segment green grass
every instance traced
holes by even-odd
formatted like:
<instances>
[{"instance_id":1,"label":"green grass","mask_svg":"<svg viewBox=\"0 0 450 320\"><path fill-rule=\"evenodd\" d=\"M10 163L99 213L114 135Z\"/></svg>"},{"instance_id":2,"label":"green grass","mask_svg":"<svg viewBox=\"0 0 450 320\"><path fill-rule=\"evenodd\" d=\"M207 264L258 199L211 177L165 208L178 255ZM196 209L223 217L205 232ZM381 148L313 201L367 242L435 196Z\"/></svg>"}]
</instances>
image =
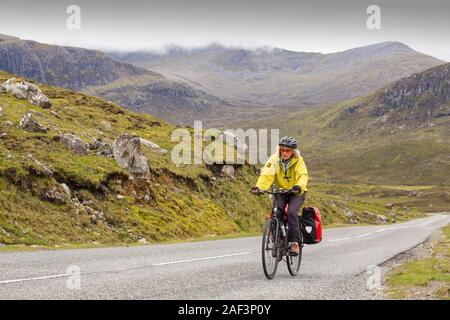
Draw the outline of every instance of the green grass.
<instances>
[{"instance_id":1,"label":"green grass","mask_svg":"<svg viewBox=\"0 0 450 320\"><path fill-rule=\"evenodd\" d=\"M38 84L53 102L52 110L57 112L61 118L52 117L50 111L30 104L25 100L19 100L6 93L0 94L0 100L4 113L0 120L1 131L8 133L0 142L0 243L50 246L65 245L132 243L145 236L149 241L166 241L208 237L217 237L240 233L244 234L258 231L265 216L267 202L248 196L247 191L256 179L254 171L246 166L237 169L238 173L236 178L219 177L211 183L212 172L204 165L189 165L177 166L170 160L170 154L159 154L143 146L143 151L149 159L152 177L147 183L134 183L128 180L126 171L118 166L114 159L98 156L94 154L78 155L53 139L60 132L74 133L87 143L98 137L111 144L124 131L153 141L162 147L170 150L174 145L170 138L175 127L148 115L140 115L99 99L62 89ZM91 207L104 213L105 219L92 224L91 217L69 203L57 205L41 200L46 189L65 182L80 201L92 201ZM36 118L51 130L47 133L29 133L18 127L19 121L27 110L37 111ZM31 169L37 167L28 158L28 153L56 173L50 178L35 175ZM12 76L0 71L0 82ZM126 195L126 200L116 200L116 194ZM5 120L13 121L14 126L6 127ZM151 197L148 203L142 200L146 193Z\"/></svg>"},{"instance_id":2,"label":"green grass","mask_svg":"<svg viewBox=\"0 0 450 320\"><path fill-rule=\"evenodd\" d=\"M433 188L433 186L410 186L401 185L397 186L381 186L384 188L392 189L397 190L412 191L429 190Z\"/></svg>"},{"instance_id":3,"label":"green grass","mask_svg":"<svg viewBox=\"0 0 450 320\"><path fill-rule=\"evenodd\" d=\"M420 299L424 298L423 292L429 288L433 283L435 287L433 294L440 299L450 300L450 224L442 229L444 233L444 238L435 243L430 257L407 262L394 269L387 279L387 284L388 288L387 292L389 298L398 299L410 299L408 298Z\"/></svg>"}]
</instances>

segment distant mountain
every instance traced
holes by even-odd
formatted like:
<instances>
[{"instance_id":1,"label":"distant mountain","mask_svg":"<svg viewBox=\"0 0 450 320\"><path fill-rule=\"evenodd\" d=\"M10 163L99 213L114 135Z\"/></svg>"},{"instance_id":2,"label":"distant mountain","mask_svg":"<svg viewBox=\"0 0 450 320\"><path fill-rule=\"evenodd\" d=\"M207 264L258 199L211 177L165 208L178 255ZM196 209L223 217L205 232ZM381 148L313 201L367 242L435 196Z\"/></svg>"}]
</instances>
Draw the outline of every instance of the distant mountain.
<instances>
[{"instance_id":1,"label":"distant mountain","mask_svg":"<svg viewBox=\"0 0 450 320\"><path fill-rule=\"evenodd\" d=\"M382 88L371 95L357 98L334 105L327 105L295 113L291 113L289 117L280 117L276 116L248 125L256 127L264 127L282 122L281 134L288 134L296 136L305 157L316 174L321 180L348 182L367 182L372 183L450 185L450 145L447 140L450 135L450 64L447 63L401 79Z\"/></svg>"},{"instance_id":2,"label":"distant mountain","mask_svg":"<svg viewBox=\"0 0 450 320\"><path fill-rule=\"evenodd\" d=\"M148 113L176 124L192 124L194 119L206 119L217 118L217 113L224 113L232 105L227 101L193 87L183 82L170 80L158 73L115 60L96 50L44 44L39 42L24 40L15 37L0 35L0 69L39 81L51 85L81 91L117 102L129 109L144 113Z\"/></svg>"},{"instance_id":3,"label":"distant mountain","mask_svg":"<svg viewBox=\"0 0 450 320\"><path fill-rule=\"evenodd\" d=\"M415 72L419 72L444 62L418 52L399 42L386 42L329 54L290 51L278 48L249 50L240 48L228 48L218 45L195 49L185 49L177 47L169 48L165 53L143 52L110 52L111 57L159 72L172 79L182 80L191 85L220 97L243 102L272 105L288 105L330 103L348 99L369 93L393 81Z\"/></svg>"}]
</instances>

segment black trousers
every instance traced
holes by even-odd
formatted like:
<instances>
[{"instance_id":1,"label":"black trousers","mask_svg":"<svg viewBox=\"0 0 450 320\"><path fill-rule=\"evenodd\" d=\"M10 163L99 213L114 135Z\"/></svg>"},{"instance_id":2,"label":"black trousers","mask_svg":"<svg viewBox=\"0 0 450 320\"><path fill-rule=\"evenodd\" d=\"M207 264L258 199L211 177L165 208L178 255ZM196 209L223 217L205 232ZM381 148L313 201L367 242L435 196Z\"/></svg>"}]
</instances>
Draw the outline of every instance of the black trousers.
<instances>
[{"instance_id":1,"label":"black trousers","mask_svg":"<svg viewBox=\"0 0 450 320\"><path fill-rule=\"evenodd\" d=\"M281 195L277 198L277 206L279 210L284 210L288 203L288 226L289 230L288 235L288 241L292 242L295 241L299 243L301 242L299 220L299 211L303 204L304 203L306 194L300 195L293 194Z\"/></svg>"}]
</instances>

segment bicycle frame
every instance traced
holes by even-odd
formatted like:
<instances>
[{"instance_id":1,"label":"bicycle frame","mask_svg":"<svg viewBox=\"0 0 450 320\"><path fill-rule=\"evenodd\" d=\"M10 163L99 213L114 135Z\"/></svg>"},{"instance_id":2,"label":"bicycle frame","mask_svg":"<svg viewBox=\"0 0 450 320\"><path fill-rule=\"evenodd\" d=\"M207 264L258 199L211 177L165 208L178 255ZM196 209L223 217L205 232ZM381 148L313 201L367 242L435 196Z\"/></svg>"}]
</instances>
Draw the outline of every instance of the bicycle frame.
<instances>
[{"instance_id":1,"label":"bicycle frame","mask_svg":"<svg viewBox=\"0 0 450 320\"><path fill-rule=\"evenodd\" d=\"M277 207L277 197L282 194L286 194L290 192L289 189L288 191L276 192L265 192L271 194L275 197L274 204L272 210L273 214L272 219L276 224L276 229L274 243L276 247L276 250L280 250L279 254L280 254L279 258L283 257L287 254L289 245L288 240L288 230L289 232L288 226L285 222L285 213ZM285 234L283 234L282 229L283 225L285 229Z\"/></svg>"}]
</instances>

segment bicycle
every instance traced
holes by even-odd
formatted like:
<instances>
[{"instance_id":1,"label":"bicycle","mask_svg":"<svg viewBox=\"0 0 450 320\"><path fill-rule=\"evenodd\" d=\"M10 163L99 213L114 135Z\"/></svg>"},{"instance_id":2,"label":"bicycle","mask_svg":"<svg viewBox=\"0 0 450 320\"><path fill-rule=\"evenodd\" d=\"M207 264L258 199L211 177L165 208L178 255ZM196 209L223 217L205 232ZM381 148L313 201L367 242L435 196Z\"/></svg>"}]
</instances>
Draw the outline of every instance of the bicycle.
<instances>
[{"instance_id":1,"label":"bicycle","mask_svg":"<svg viewBox=\"0 0 450 320\"><path fill-rule=\"evenodd\" d=\"M291 253L288 238L288 233L287 214L286 210L279 210L277 206L277 199L280 195L289 194L293 190L281 189L276 191L260 191L261 194L265 193L273 195L275 198L271 216L265 224L262 242L262 258L263 268L265 275L268 279L273 279L277 271L278 263L286 256L286 261L289 272L292 276L298 275L301 263L303 247L301 240L300 245L300 250L299 254ZM300 237L302 237L302 233L300 231Z\"/></svg>"}]
</instances>

